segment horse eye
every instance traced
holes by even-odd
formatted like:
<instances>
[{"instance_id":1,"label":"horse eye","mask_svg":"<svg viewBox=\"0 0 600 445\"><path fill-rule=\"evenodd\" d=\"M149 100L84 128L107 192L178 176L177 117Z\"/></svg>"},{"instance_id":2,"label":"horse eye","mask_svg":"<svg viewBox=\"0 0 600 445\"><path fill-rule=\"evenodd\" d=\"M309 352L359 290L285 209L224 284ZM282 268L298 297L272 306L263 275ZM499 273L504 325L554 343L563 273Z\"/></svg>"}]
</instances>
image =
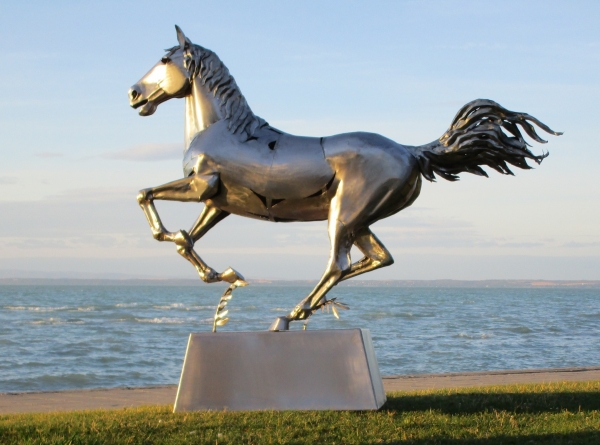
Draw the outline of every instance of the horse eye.
<instances>
[{"instance_id":1,"label":"horse eye","mask_svg":"<svg viewBox=\"0 0 600 445\"><path fill-rule=\"evenodd\" d=\"M161 60L161 62L164 64L168 64L166 63L170 62L171 59L167 57L163 57Z\"/></svg>"}]
</instances>

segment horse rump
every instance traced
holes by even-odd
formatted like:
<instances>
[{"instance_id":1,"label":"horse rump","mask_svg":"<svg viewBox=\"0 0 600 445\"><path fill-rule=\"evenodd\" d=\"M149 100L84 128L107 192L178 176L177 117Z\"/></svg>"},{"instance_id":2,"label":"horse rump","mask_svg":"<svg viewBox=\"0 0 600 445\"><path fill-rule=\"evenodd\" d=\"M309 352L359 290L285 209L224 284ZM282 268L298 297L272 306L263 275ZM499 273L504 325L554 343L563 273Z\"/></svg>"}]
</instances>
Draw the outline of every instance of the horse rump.
<instances>
[{"instance_id":1,"label":"horse rump","mask_svg":"<svg viewBox=\"0 0 600 445\"><path fill-rule=\"evenodd\" d=\"M420 170L423 176L430 181L435 181L436 174L449 181L457 181L459 173L466 172L482 176L489 176L480 166L489 166L500 173L513 175L507 163L522 169L530 169L526 159L530 159L539 164L549 153L535 155L528 148L528 144L522 136L519 126L533 139L540 143L547 143L537 134L532 122L548 133L558 136L562 134L554 131L530 114L509 111L493 101L479 98L464 105L455 116L451 125L444 135L434 142L413 148L413 153L418 161Z\"/></svg>"}]
</instances>

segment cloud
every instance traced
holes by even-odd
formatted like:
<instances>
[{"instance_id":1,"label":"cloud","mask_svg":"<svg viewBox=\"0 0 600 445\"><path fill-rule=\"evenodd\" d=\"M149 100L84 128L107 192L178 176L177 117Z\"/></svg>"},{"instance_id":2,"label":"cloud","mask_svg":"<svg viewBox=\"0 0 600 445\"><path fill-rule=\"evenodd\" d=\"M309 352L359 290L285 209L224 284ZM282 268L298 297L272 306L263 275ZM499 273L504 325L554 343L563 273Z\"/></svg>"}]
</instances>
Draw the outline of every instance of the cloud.
<instances>
[{"instance_id":1,"label":"cloud","mask_svg":"<svg viewBox=\"0 0 600 445\"><path fill-rule=\"evenodd\" d=\"M0 176L0 185L6 185L13 184L17 183L17 179L16 177L12 177Z\"/></svg>"},{"instance_id":2,"label":"cloud","mask_svg":"<svg viewBox=\"0 0 600 445\"><path fill-rule=\"evenodd\" d=\"M495 244L499 247L514 248L523 248L538 247L543 246L546 244L542 242L509 242L507 243L499 243Z\"/></svg>"},{"instance_id":3,"label":"cloud","mask_svg":"<svg viewBox=\"0 0 600 445\"><path fill-rule=\"evenodd\" d=\"M56 204L57 202L64 203L99 202L99 201L116 203L123 200L130 201L137 193L137 189L125 187L90 187L86 188L64 190L56 194L44 197L43 201Z\"/></svg>"},{"instance_id":4,"label":"cloud","mask_svg":"<svg viewBox=\"0 0 600 445\"><path fill-rule=\"evenodd\" d=\"M124 150L106 153L101 156L102 158L116 160L120 160L140 162L153 161L157 161L169 159L182 159L182 143L167 143L165 144L141 144Z\"/></svg>"},{"instance_id":5,"label":"cloud","mask_svg":"<svg viewBox=\"0 0 600 445\"><path fill-rule=\"evenodd\" d=\"M410 249L431 249L428 251L442 252L451 249L464 253L484 250L498 254L503 250L514 249L526 250L550 248L554 240L542 239L523 239L511 237L498 237L485 232L471 222L466 220L454 219L441 219L427 209L418 209L414 215L407 215L397 219L395 226L387 225L376 226L372 229L391 250L401 246L406 251Z\"/></svg>"},{"instance_id":6,"label":"cloud","mask_svg":"<svg viewBox=\"0 0 600 445\"><path fill-rule=\"evenodd\" d=\"M571 241L573 242L568 242L563 244L564 247L571 248L581 248L592 247L596 247L600 246L600 242L579 242Z\"/></svg>"},{"instance_id":7,"label":"cloud","mask_svg":"<svg viewBox=\"0 0 600 445\"><path fill-rule=\"evenodd\" d=\"M34 154L36 157L45 158L53 158L60 157L64 156L64 154L57 152L42 152Z\"/></svg>"}]
</instances>

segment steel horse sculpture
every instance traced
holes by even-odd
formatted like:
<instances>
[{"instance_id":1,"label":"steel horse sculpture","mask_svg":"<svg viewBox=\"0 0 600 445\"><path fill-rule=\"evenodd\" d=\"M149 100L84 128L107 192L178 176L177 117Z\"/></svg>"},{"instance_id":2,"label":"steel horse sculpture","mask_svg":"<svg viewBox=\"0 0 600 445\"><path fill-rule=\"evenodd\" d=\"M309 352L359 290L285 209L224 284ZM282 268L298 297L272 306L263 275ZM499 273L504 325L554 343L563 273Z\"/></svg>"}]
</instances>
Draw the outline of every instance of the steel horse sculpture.
<instances>
[{"instance_id":1,"label":"steel horse sculpture","mask_svg":"<svg viewBox=\"0 0 600 445\"><path fill-rule=\"evenodd\" d=\"M279 317L271 324L270 330L288 330L290 321L307 319L314 311L332 303L325 298L329 290L339 282L394 263L392 256L369 227L377 221L390 216L411 205L419 195L423 178L434 182L436 175L453 182L461 171L487 177L481 166L487 166L503 174L512 174L507 164L528 170L527 158L539 164L549 154L535 155L528 149L518 125L536 142L545 143L536 133L532 123L551 134L560 135L532 116L507 110L491 100L474 100L460 109L446 133L436 141L420 146L405 146L377 134L358 132L318 138L294 136L274 128L253 113L229 71L215 53L191 42L176 25L178 45L168 50L159 62L129 90L130 105L143 116L152 115L160 104L172 98L185 98L185 149L183 163L184 178L157 187L140 190L138 201L148 220L155 240L175 242L179 253L195 266L201 279L208 283L224 281L238 285L245 284L241 275L231 268L220 274L208 266L194 250L194 244L214 226L231 214L275 222L310 221L328 220L328 232L331 244L330 257L324 274L314 289L287 316ZM189 231L168 232L164 227L154 205L153 200L169 200L187 202L204 202L205 206L200 216ZM365 256L358 261L351 263L350 251L354 244Z\"/></svg>"}]
</instances>

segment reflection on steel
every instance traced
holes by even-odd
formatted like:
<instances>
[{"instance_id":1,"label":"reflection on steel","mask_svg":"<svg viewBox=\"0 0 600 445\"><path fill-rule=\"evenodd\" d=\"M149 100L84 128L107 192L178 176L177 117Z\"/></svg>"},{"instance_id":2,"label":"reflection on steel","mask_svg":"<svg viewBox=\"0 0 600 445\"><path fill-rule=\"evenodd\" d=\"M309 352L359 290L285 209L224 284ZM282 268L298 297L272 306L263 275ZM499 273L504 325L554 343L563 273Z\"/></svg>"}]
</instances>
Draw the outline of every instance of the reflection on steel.
<instances>
[{"instance_id":1,"label":"reflection on steel","mask_svg":"<svg viewBox=\"0 0 600 445\"><path fill-rule=\"evenodd\" d=\"M245 284L243 277L231 268L219 274L205 263L193 248L195 243L221 220L232 214L274 222L327 220L331 246L329 262L321 279L312 292L287 315L274 320L271 330L288 330L290 321L305 320L318 308L327 304L326 293L339 282L393 263L392 256L369 227L378 220L390 216L411 205L419 195L422 177L434 182L436 175L454 182L462 171L487 176L481 166L488 166L503 174L513 174L507 164L528 170L527 159L540 163L548 154L534 155L528 148L519 126L535 141L545 143L537 134L533 124L551 134L560 135L530 115L507 110L491 100L475 100L465 105L456 115L449 129L441 138L422 146L402 145L377 134L358 132L319 138L293 136L274 128L253 113L229 71L214 52L193 43L176 27L178 41L146 75L129 90L130 105L144 117L153 114L159 104L173 98L185 98L185 149L183 162L184 178L157 187L141 190L137 199L146 216L156 240L174 242L179 253L194 265L203 281L209 283L223 281L238 285ZM164 227L154 205L156 199L205 203L204 211L189 231L168 232ZM365 256L358 261L351 263L350 251L354 244Z\"/></svg>"}]
</instances>

